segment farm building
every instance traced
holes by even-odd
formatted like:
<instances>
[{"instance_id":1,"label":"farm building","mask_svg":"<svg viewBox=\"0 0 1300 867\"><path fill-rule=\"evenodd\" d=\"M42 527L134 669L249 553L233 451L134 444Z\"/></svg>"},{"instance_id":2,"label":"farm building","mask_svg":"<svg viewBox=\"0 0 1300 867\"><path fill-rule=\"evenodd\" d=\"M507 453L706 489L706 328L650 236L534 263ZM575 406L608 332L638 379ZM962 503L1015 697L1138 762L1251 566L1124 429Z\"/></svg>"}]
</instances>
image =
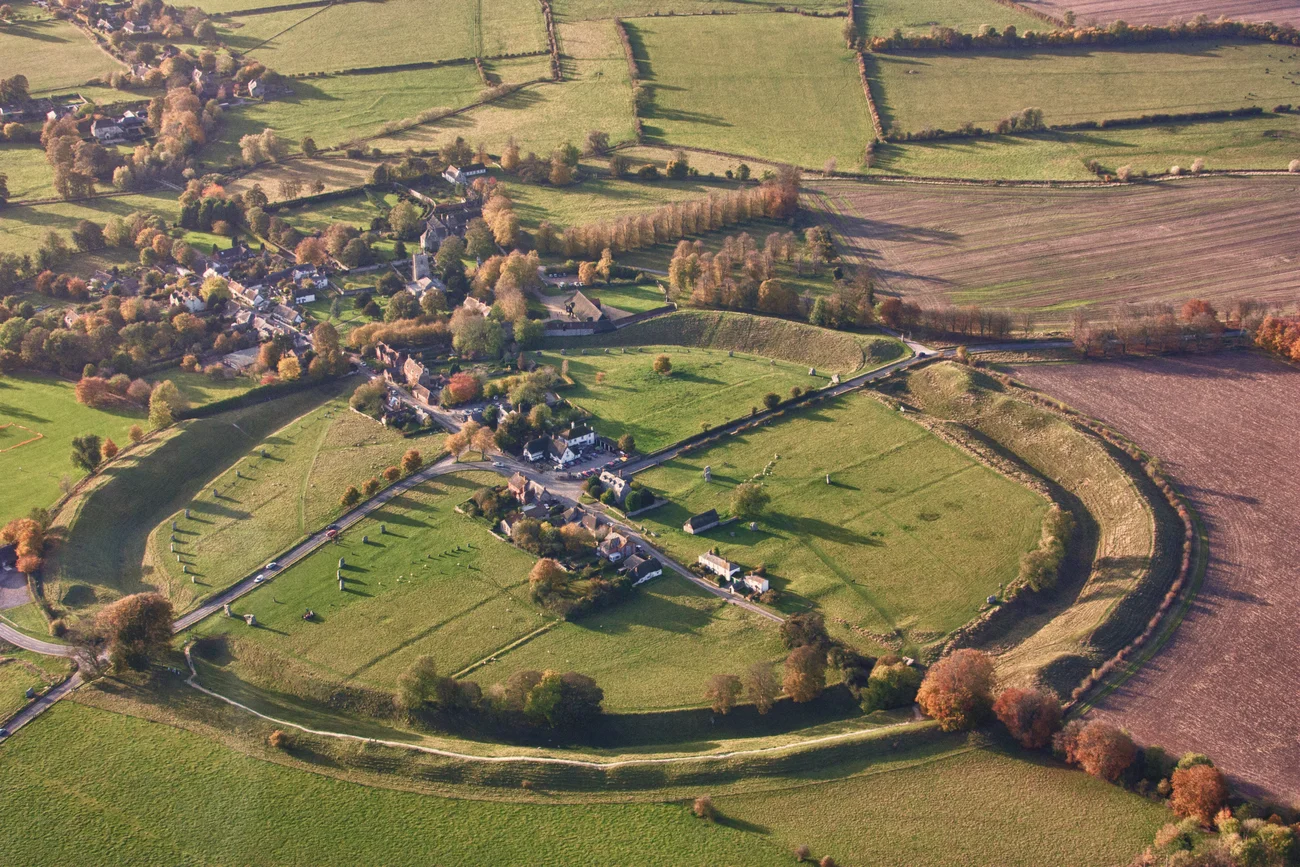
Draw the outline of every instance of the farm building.
<instances>
[{"instance_id":1,"label":"farm building","mask_svg":"<svg viewBox=\"0 0 1300 867\"><path fill-rule=\"evenodd\" d=\"M723 578L731 580L737 577L742 571L739 566L715 554L706 553L698 556L697 563L709 571Z\"/></svg>"},{"instance_id":2,"label":"farm building","mask_svg":"<svg viewBox=\"0 0 1300 867\"><path fill-rule=\"evenodd\" d=\"M686 533L694 535L705 532L720 525L720 519L716 510L711 509L703 513L690 517L683 525L683 529Z\"/></svg>"},{"instance_id":3,"label":"farm building","mask_svg":"<svg viewBox=\"0 0 1300 867\"><path fill-rule=\"evenodd\" d=\"M443 174L444 179L453 184L468 185L476 178L487 174L487 168L480 163L476 162L463 167L449 166Z\"/></svg>"}]
</instances>

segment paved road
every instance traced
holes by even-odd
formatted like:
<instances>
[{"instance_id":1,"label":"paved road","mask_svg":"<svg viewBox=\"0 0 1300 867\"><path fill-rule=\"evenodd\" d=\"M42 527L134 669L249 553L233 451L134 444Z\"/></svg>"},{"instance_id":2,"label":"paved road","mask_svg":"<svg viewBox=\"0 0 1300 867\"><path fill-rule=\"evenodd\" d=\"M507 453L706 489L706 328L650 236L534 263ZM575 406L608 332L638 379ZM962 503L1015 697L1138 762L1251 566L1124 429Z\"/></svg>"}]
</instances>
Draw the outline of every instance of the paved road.
<instances>
[{"instance_id":1,"label":"paved road","mask_svg":"<svg viewBox=\"0 0 1300 867\"><path fill-rule=\"evenodd\" d=\"M9 734L0 738L0 744L18 730L30 723L55 703L80 686L84 682L80 673L75 673L71 677L25 707L4 723L4 728Z\"/></svg>"},{"instance_id":2,"label":"paved road","mask_svg":"<svg viewBox=\"0 0 1300 867\"><path fill-rule=\"evenodd\" d=\"M75 649L71 646L49 642L29 636L10 626L6 623L0 622L0 639L23 649L45 655L71 657L75 655Z\"/></svg>"}]
</instances>

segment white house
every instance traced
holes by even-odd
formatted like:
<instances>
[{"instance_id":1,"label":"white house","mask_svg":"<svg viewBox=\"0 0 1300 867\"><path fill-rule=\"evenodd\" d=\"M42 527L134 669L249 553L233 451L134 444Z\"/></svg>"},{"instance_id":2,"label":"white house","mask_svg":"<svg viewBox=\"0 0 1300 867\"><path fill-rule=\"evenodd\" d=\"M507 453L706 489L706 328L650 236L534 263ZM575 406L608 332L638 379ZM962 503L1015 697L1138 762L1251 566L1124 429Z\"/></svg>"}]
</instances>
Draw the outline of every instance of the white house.
<instances>
[{"instance_id":1,"label":"white house","mask_svg":"<svg viewBox=\"0 0 1300 867\"><path fill-rule=\"evenodd\" d=\"M524 459L533 462L539 461L546 458L549 449L550 443L547 439L539 438L529 442L524 446L523 453Z\"/></svg>"},{"instance_id":2,"label":"white house","mask_svg":"<svg viewBox=\"0 0 1300 867\"><path fill-rule=\"evenodd\" d=\"M468 185L476 178L487 174L487 168L480 163L476 162L463 167L449 166L443 174L444 179L453 184Z\"/></svg>"},{"instance_id":3,"label":"white house","mask_svg":"<svg viewBox=\"0 0 1300 867\"><path fill-rule=\"evenodd\" d=\"M742 571L739 566L717 555L710 553L706 553L698 556L697 562L707 570L721 577L731 580L737 577Z\"/></svg>"},{"instance_id":4,"label":"white house","mask_svg":"<svg viewBox=\"0 0 1300 867\"><path fill-rule=\"evenodd\" d=\"M555 436L550 442L550 454L557 465L562 468L579 460L581 454L578 448L569 444L561 436Z\"/></svg>"},{"instance_id":5,"label":"white house","mask_svg":"<svg viewBox=\"0 0 1300 867\"><path fill-rule=\"evenodd\" d=\"M168 301L172 307L183 307L187 312L196 313L205 309L206 305L203 299L188 288L181 288L172 292Z\"/></svg>"},{"instance_id":6,"label":"white house","mask_svg":"<svg viewBox=\"0 0 1300 867\"><path fill-rule=\"evenodd\" d=\"M770 582L765 578L761 576L753 574L743 576L742 584L753 592L760 594L766 592L770 589Z\"/></svg>"},{"instance_id":7,"label":"white house","mask_svg":"<svg viewBox=\"0 0 1300 867\"><path fill-rule=\"evenodd\" d=\"M634 586L662 575L663 571L662 563L654 557L644 558L634 554L624 562L623 571L632 577Z\"/></svg>"},{"instance_id":8,"label":"white house","mask_svg":"<svg viewBox=\"0 0 1300 867\"><path fill-rule=\"evenodd\" d=\"M591 428L584 426L574 426L558 434L558 438L562 439L567 445L574 447L583 447L595 445L597 438L596 432Z\"/></svg>"}]
</instances>

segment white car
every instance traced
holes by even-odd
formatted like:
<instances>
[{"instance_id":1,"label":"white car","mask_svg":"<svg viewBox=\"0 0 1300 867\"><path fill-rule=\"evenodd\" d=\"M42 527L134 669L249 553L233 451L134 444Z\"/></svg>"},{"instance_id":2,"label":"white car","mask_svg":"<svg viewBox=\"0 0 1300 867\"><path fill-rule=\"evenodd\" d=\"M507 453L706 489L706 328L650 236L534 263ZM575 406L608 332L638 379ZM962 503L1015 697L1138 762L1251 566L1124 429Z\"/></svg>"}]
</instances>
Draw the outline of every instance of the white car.
<instances>
[{"instance_id":1,"label":"white car","mask_svg":"<svg viewBox=\"0 0 1300 867\"><path fill-rule=\"evenodd\" d=\"M266 569L268 571L276 571L279 567L278 561L273 560L267 564Z\"/></svg>"},{"instance_id":2,"label":"white car","mask_svg":"<svg viewBox=\"0 0 1300 867\"><path fill-rule=\"evenodd\" d=\"M496 468L504 468L505 464L499 461L493 461L492 466Z\"/></svg>"}]
</instances>

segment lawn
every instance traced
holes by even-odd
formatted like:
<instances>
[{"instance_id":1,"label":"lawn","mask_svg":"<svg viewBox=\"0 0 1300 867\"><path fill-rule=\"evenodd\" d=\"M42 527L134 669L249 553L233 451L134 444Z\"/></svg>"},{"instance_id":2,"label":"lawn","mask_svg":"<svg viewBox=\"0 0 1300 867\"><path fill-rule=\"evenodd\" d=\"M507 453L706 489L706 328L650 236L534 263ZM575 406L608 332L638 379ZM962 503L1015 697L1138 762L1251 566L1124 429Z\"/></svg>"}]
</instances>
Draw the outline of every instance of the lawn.
<instances>
[{"instance_id":1,"label":"lawn","mask_svg":"<svg viewBox=\"0 0 1300 867\"><path fill-rule=\"evenodd\" d=\"M867 395L851 395L830 400L639 474L638 479L671 501L641 518L677 560L690 563L711 547L750 568L764 564L787 612L816 607L839 634L864 647L890 646L913 652L931 646L977 614L985 599L1017 576L1020 554L1036 546L1046 505L1040 496L992 471ZM680 530L685 518L713 507L728 515L732 487L751 480L762 484L772 500L756 531L741 521L693 537ZM705 466L712 467L712 482L702 478Z\"/></svg>"},{"instance_id":2,"label":"lawn","mask_svg":"<svg viewBox=\"0 0 1300 867\"><path fill-rule=\"evenodd\" d=\"M982 25L991 25L1001 32L1009 25L1014 25L1021 34L1027 30L1040 32L1051 27L1038 18L987 0L867 0L859 6L860 22L864 23L866 35L886 37L896 28L906 33L919 33L928 35L934 26L946 26L965 33L977 33Z\"/></svg>"},{"instance_id":3,"label":"lawn","mask_svg":"<svg viewBox=\"0 0 1300 867\"><path fill-rule=\"evenodd\" d=\"M52 684L70 672L70 663L62 658L42 656L31 652L6 647L0 654L0 720L4 720L28 703L25 695L28 688L40 690L43 685Z\"/></svg>"},{"instance_id":4,"label":"lawn","mask_svg":"<svg viewBox=\"0 0 1300 867\"><path fill-rule=\"evenodd\" d=\"M197 586L173 587L163 572L143 563L153 528L204 491L208 480L220 475L281 428L330 399L350 393L357 381L346 378L298 393L207 418L187 421L153 438L143 447L119 458L61 511L53 526L66 538L46 559L43 586L47 599L78 615L90 614L96 606L125 594L154 590L176 594L178 604L192 599Z\"/></svg>"},{"instance_id":5,"label":"lawn","mask_svg":"<svg viewBox=\"0 0 1300 867\"><path fill-rule=\"evenodd\" d=\"M215 380L203 373L182 371L178 367L148 375L149 381L154 382L169 380L175 384L191 407L199 407L240 395L257 386L257 381L249 377Z\"/></svg>"},{"instance_id":6,"label":"lawn","mask_svg":"<svg viewBox=\"0 0 1300 867\"><path fill-rule=\"evenodd\" d=\"M901 175L1030 180L1094 180L1086 164L1095 158L1110 172L1126 164L1135 170L1161 174L1175 164L1187 169L1196 158L1204 158L1209 169L1283 169L1300 155L1300 116L1270 114L1262 117L1095 131L1045 133L1031 136L1006 136L877 146L873 172Z\"/></svg>"},{"instance_id":7,"label":"lawn","mask_svg":"<svg viewBox=\"0 0 1300 867\"><path fill-rule=\"evenodd\" d=\"M254 613L263 628L249 631L242 621L214 617L198 627L203 634L231 634L243 643L255 643L279 658L305 663L331 680L360 682L391 690L402 673L418 655L431 654L445 673L457 672L555 619L528 600L527 580L535 558L493 537L482 524L453 511L479 487L501 483L496 474L468 473L436 478L399 497L341 535L337 544L325 547L275 579L274 584L233 606L239 614ZM335 576L340 556L347 560L343 573L349 589L340 593ZM316 622L305 622L301 616L308 607L318 613Z\"/></svg>"},{"instance_id":8,"label":"lawn","mask_svg":"<svg viewBox=\"0 0 1300 867\"><path fill-rule=\"evenodd\" d=\"M545 29L540 5L532 0L385 0L380 12L370 3L344 3L322 8L305 8L231 18L221 28L231 47L239 50L284 74L321 71L330 72L405 63L545 51Z\"/></svg>"},{"instance_id":9,"label":"lawn","mask_svg":"<svg viewBox=\"0 0 1300 867\"><path fill-rule=\"evenodd\" d=\"M372 220L385 214L389 208L383 197L371 191L361 191L350 195L325 202L283 208L275 212L276 216L285 219L307 234L324 229L336 222L347 223L367 230Z\"/></svg>"},{"instance_id":10,"label":"lawn","mask_svg":"<svg viewBox=\"0 0 1300 867\"><path fill-rule=\"evenodd\" d=\"M610 609L599 611L575 623L564 622L513 650L498 654L494 662L476 670L469 678L485 685L505 680L515 670L556 668L579 671L596 679L605 691L605 707L610 710L627 711L689 707L705 704L704 692L710 676L723 672L742 673L756 662L779 662L785 654L776 625L707 593L673 573L668 572L638 589L633 597Z\"/></svg>"},{"instance_id":11,"label":"lawn","mask_svg":"<svg viewBox=\"0 0 1300 867\"><path fill-rule=\"evenodd\" d=\"M613 143L634 139L631 93L626 60L612 21L596 21L557 26L557 36L564 58L564 82L539 84L463 114L378 139L371 143L388 151L439 146L451 136L462 136L472 143L485 142L492 153L499 153L512 136L525 153L533 151L546 156L566 141L580 143L588 129L605 130ZM549 78L549 60L544 57L517 61L519 72L531 72L506 81Z\"/></svg>"},{"instance_id":12,"label":"lawn","mask_svg":"<svg viewBox=\"0 0 1300 867\"><path fill-rule=\"evenodd\" d=\"M64 235L66 240L78 221L87 219L102 225L113 216L126 216L135 211L144 211L159 214L169 220L175 219L178 212L177 195L174 191L165 190L157 192L112 196L77 202L63 202L31 206L10 204L0 211L0 250L20 254L34 254L48 231L54 230ZM106 251L116 256L119 251Z\"/></svg>"},{"instance_id":13,"label":"lawn","mask_svg":"<svg viewBox=\"0 0 1300 867\"><path fill-rule=\"evenodd\" d=\"M642 116L646 136L657 143L692 146L785 161L819 169L832 157L843 170L852 170L862 162L864 144L873 132L854 56L844 45L841 20L785 15L740 15L736 16L637 19L627 25L642 74L652 93L652 105Z\"/></svg>"},{"instance_id":14,"label":"lawn","mask_svg":"<svg viewBox=\"0 0 1300 867\"><path fill-rule=\"evenodd\" d=\"M62 702L0 752L0 807L26 818L12 826L0 842L0 856L5 862L40 865L192 862L404 865L496 863L507 864L643 863L647 860L781 866L790 863L789 855L743 829L695 821L684 804L520 804L475 800L456 800L369 787L254 758L194 733L69 702Z\"/></svg>"},{"instance_id":15,"label":"lawn","mask_svg":"<svg viewBox=\"0 0 1300 867\"><path fill-rule=\"evenodd\" d=\"M1290 50L1264 43L1180 43L1119 50L1073 49L910 55L875 55L868 67L882 120L887 129L916 132L926 128L956 129L963 121L991 129L999 119L1030 106L1043 109L1048 125L1157 113L1184 113L1258 106L1266 108L1297 98L1288 74L1300 71L1300 64L1286 58Z\"/></svg>"},{"instance_id":16,"label":"lawn","mask_svg":"<svg viewBox=\"0 0 1300 867\"><path fill-rule=\"evenodd\" d=\"M21 200L54 197L53 174L42 148L31 144L0 144L0 174L6 175L10 202Z\"/></svg>"},{"instance_id":17,"label":"lawn","mask_svg":"<svg viewBox=\"0 0 1300 867\"><path fill-rule=\"evenodd\" d=\"M584 294L600 301L606 306L615 308L635 314L662 307L666 304L663 290L655 282L638 285L613 285L605 287L593 287L584 289Z\"/></svg>"},{"instance_id":18,"label":"lawn","mask_svg":"<svg viewBox=\"0 0 1300 867\"><path fill-rule=\"evenodd\" d=\"M595 427L601 435L616 439L624 433L633 434L639 451L652 452L699 433L704 422L713 427L747 415L771 391L788 398L791 388L824 387L830 379L827 371L811 377L806 366L747 354L730 355L724 351L676 346L648 345L631 349L587 350L594 354L580 355L570 349L564 358L556 352L546 352L540 362L558 367L566 360L575 385L562 391L562 397L595 415ZM671 357L672 374L666 377L654 372L653 361L661 353ZM598 373L605 373L605 382L597 382Z\"/></svg>"},{"instance_id":19,"label":"lawn","mask_svg":"<svg viewBox=\"0 0 1300 867\"><path fill-rule=\"evenodd\" d=\"M132 424L143 423L146 415L143 411L104 411L84 406L76 401L74 383L60 379L24 374L10 374L0 380L0 523L24 515L34 507L50 507L60 496L60 480L65 477L75 482L85 474L70 463L72 437L88 434L110 437L120 446L128 445L127 433Z\"/></svg>"},{"instance_id":20,"label":"lawn","mask_svg":"<svg viewBox=\"0 0 1300 867\"><path fill-rule=\"evenodd\" d=\"M367 417L351 411L340 398L307 413L249 447L246 456L220 476L204 482L204 489L160 522L154 530L146 557L155 577L172 588L173 602L179 609L187 607L197 595L231 584L304 536L321 527L343 511L337 500L349 485L361 486L368 478L381 474L386 467L400 464L401 457L414 443ZM172 521L177 524L175 549L181 560L171 553ZM422 449L436 448L436 440L420 440ZM194 583L181 570L185 563ZM191 519L184 516L183 507L191 510Z\"/></svg>"},{"instance_id":21,"label":"lawn","mask_svg":"<svg viewBox=\"0 0 1300 867\"><path fill-rule=\"evenodd\" d=\"M337 330L341 338L346 339L347 334L355 328L374 321L356 308L352 297L327 296L303 306L305 310L318 322L330 322ZM339 313L337 317L331 317L330 312L335 299L339 302ZM374 299L382 308L386 303L387 299L379 297Z\"/></svg>"},{"instance_id":22,"label":"lawn","mask_svg":"<svg viewBox=\"0 0 1300 867\"><path fill-rule=\"evenodd\" d=\"M20 74L27 76L32 95L61 94L73 92L91 79L124 69L121 65L84 35L71 23L49 17L21 19L0 29L0 79Z\"/></svg>"}]
</instances>

